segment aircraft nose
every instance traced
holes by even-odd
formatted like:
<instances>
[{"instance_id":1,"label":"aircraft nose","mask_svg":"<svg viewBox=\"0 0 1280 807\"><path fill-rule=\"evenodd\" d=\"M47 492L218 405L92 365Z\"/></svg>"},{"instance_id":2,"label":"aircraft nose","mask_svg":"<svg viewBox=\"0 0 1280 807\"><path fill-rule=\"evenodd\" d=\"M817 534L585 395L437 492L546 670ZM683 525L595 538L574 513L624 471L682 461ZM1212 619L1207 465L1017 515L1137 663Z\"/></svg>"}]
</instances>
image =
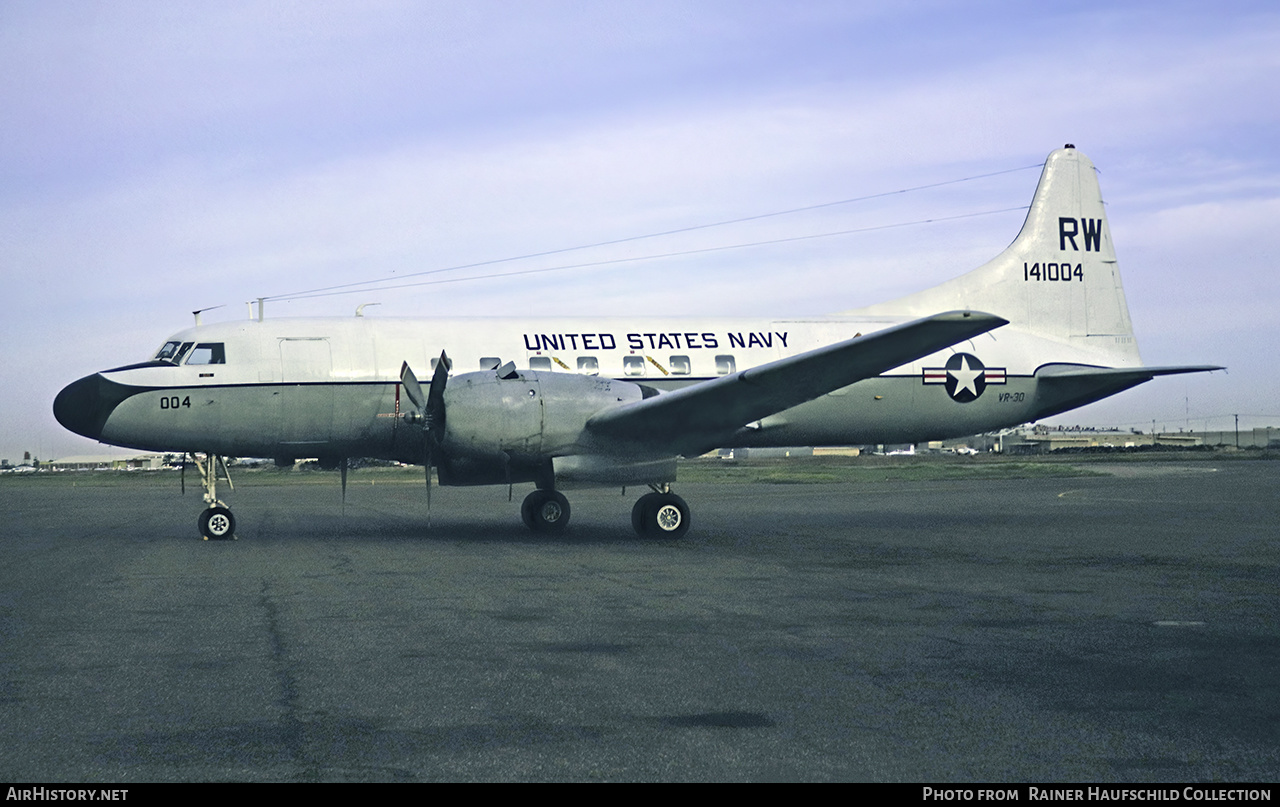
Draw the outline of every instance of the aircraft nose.
<instances>
[{"instance_id":1,"label":"aircraft nose","mask_svg":"<svg viewBox=\"0 0 1280 807\"><path fill-rule=\"evenodd\" d=\"M95 440L99 440L105 422L119 400L110 394L112 386L119 386L107 380L99 373L76 380L59 392L53 404L53 415L63 427L73 432Z\"/></svg>"}]
</instances>

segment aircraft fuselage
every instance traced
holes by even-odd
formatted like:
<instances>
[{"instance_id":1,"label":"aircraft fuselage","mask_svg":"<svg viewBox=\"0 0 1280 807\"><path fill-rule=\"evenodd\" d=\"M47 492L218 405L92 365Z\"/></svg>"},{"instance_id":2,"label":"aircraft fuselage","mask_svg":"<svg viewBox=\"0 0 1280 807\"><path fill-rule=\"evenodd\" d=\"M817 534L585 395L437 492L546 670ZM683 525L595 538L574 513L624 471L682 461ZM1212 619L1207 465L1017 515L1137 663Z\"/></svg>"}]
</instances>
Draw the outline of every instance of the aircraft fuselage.
<instances>
[{"instance_id":1,"label":"aircraft fuselage","mask_svg":"<svg viewBox=\"0 0 1280 807\"><path fill-rule=\"evenodd\" d=\"M166 342L189 346L181 364L154 361L101 372L69 387L58 415L69 428L103 442L150 451L185 451L282 458L359 456L419 462L418 438L399 421L406 407L399 376L400 366L432 367L430 356L448 350L453 376L513 361L527 379L580 375L629 382L665 391L724 375L880 329L889 323L846 319L661 321L621 320L381 320L354 317L347 319L281 319L213 324L180 331ZM1037 338L1005 328L763 419L724 448L914 442L980 433L1032 420L1055 403L1038 396L1035 373L1047 357ZM579 434L543 435L535 412L505 406L490 413L493 427L529 432L528 454L573 453ZM1092 364L1088 353L1057 343L1052 358L1061 363ZM189 363L211 354L202 345L219 345L218 363ZM946 363L963 354L958 381ZM525 417L528 424L505 423Z\"/></svg>"}]
</instances>

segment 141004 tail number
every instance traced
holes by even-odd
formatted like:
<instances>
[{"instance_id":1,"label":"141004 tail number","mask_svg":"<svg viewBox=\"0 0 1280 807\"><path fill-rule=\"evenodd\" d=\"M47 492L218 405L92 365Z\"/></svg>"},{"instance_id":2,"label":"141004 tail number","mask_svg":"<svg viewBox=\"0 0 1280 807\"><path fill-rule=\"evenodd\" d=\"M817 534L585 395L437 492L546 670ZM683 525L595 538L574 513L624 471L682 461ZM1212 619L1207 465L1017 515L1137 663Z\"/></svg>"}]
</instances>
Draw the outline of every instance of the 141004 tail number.
<instances>
[{"instance_id":1,"label":"141004 tail number","mask_svg":"<svg viewBox=\"0 0 1280 807\"><path fill-rule=\"evenodd\" d=\"M1029 264L1024 261L1024 281L1060 281L1064 282L1079 281L1083 282L1083 275L1082 264L1059 263L1051 262L1043 263L1037 262Z\"/></svg>"}]
</instances>

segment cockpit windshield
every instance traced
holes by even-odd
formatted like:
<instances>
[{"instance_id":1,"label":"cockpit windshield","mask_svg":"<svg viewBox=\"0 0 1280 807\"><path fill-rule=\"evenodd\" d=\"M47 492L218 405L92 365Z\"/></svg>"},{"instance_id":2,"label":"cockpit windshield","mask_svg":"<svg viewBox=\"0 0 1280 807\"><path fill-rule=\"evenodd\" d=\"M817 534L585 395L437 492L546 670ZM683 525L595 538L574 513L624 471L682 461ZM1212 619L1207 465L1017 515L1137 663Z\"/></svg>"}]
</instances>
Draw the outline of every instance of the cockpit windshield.
<instances>
[{"instance_id":1,"label":"cockpit windshield","mask_svg":"<svg viewBox=\"0 0 1280 807\"><path fill-rule=\"evenodd\" d=\"M155 355L153 361L170 363L176 365L182 364L193 365L226 364L225 343L203 343L168 341Z\"/></svg>"},{"instance_id":2,"label":"cockpit windshield","mask_svg":"<svg viewBox=\"0 0 1280 807\"><path fill-rule=\"evenodd\" d=\"M182 359L195 343L189 342L169 341L158 351L154 358L155 361L165 361L174 364L180 364Z\"/></svg>"}]
</instances>

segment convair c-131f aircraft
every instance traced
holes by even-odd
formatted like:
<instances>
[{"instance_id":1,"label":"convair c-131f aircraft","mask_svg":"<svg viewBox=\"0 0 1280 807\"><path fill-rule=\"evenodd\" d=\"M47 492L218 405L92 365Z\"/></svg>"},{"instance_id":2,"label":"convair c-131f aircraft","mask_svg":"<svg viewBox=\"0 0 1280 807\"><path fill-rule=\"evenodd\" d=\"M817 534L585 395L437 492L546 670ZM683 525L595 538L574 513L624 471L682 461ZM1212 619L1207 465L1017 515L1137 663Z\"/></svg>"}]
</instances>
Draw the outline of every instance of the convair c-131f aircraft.
<instances>
[{"instance_id":1,"label":"convair c-131f aircraft","mask_svg":"<svg viewBox=\"0 0 1280 807\"><path fill-rule=\"evenodd\" d=\"M577 485L649 485L632 509L632 524L640 535L681 536L690 528L690 508L672 489L678 459L720 448L918 442L991 431L1064 412L1163 375L1221 369L1209 366L1142 367L1093 164L1070 145L1049 154L1022 231L1003 254L963 276L890 303L809 319L770 320L605 318L593 319L278 319L199 325L171 336L150 361L95 373L66 386L54 400L54 416L69 430L108 444L144 450L197 454L208 506L198 521L204 538L232 538L236 522L216 491L221 456L316 458L345 470L347 457L368 457L422 464L436 469L440 485L536 484L521 506L523 521L535 531L561 531L569 520L569 504L560 490ZM430 383L420 384L414 369L430 371Z\"/></svg>"}]
</instances>

